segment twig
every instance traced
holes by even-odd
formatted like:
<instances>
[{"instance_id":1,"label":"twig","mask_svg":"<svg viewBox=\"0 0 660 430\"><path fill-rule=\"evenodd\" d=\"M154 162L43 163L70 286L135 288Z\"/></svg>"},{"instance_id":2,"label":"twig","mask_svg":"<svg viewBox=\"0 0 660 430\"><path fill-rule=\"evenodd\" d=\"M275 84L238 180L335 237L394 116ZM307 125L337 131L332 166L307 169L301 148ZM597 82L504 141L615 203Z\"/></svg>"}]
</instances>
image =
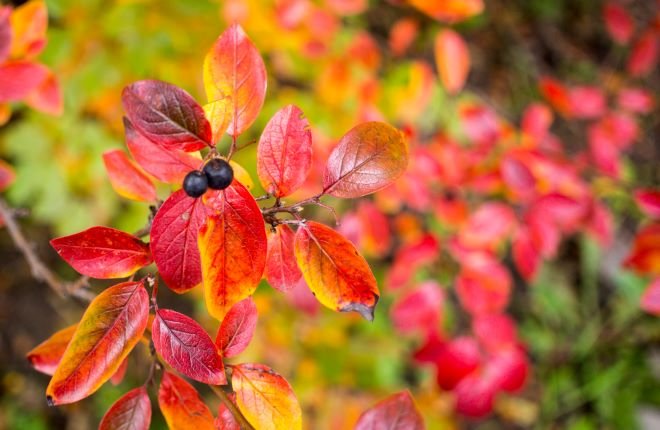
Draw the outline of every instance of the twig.
<instances>
[{"instance_id":1,"label":"twig","mask_svg":"<svg viewBox=\"0 0 660 430\"><path fill-rule=\"evenodd\" d=\"M30 267L33 276L36 280L44 282L61 297L73 296L86 301L91 301L95 295L82 287L88 286L88 279L85 275L72 282L68 282L61 279L44 264L35 252L32 246L24 236L15 218L16 214L7 204L4 199L0 198L0 215L3 219L10 236L15 245L23 255Z\"/></svg>"},{"instance_id":2,"label":"twig","mask_svg":"<svg viewBox=\"0 0 660 430\"><path fill-rule=\"evenodd\" d=\"M255 430L255 428L250 424L242 413L231 400L223 390L213 385L209 385L212 391L219 397L223 404L227 407L243 430Z\"/></svg>"}]
</instances>

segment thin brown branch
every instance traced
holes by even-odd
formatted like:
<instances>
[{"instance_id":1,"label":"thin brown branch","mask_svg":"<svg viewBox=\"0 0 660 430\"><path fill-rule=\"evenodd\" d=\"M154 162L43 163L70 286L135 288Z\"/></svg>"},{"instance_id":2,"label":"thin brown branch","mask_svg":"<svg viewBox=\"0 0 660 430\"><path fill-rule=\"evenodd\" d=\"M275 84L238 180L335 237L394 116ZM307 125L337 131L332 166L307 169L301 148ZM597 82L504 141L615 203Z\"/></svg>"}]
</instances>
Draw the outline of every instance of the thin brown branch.
<instances>
[{"instance_id":1,"label":"thin brown branch","mask_svg":"<svg viewBox=\"0 0 660 430\"><path fill-rule=\"evenodd\" d=\"M227 407L243 430L255 430L255 428L250 424L242 413L223 390L218 387L213 385L209 385L212 391L219 397L223 404Z\"/></svg>"},{"instance_id":2,"label":"thin brown branch","mask_svg":"<svg viewBox=\"0 0 660 430\"><path fill-rule=\"evenodd\" d=\"M68 282L61 279L52 271L47 267L35 252L32 245L25 237L16 220L16 212L6 203L4 199L0 198L0 215L14 244L23 255L30 267L33 276L36 280L44 282L61 297L73 296L86 301L93 299L94 294L84 288L88 285L88 278L84 276L73 282Z\"/></svg>"}]
</instances>

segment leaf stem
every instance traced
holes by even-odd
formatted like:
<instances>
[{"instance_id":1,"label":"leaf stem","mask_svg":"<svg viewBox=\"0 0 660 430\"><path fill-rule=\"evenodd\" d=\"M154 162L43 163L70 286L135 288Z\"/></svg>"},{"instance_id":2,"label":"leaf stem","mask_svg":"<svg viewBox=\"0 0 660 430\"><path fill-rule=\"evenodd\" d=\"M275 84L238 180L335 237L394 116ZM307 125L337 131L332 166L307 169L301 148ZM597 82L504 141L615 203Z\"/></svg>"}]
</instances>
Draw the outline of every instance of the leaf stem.
<instances>
[{"instance_id":1,"label":"leaf stem","mask_svg":"<svg viewBox=\"0 0 660 430\"><path fill-rule=\"evenodd\" d=\"M231 400L223 390L213 385L209 385L212 391L219 397L222 402L228 409L232 414L241 427L245 430L256 430L248 421L242 413L237 407Z\"/></svg>"}]
</instances>

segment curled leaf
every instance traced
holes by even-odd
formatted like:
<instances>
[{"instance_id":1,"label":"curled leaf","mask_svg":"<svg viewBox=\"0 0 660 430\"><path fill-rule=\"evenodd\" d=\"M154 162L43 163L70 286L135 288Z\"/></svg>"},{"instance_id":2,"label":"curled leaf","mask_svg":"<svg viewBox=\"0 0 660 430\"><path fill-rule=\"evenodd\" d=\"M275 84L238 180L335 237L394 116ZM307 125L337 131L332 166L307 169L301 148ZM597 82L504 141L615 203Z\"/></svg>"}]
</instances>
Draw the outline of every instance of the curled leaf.
<instances>
[{"instance_id":1,"label":"curled leaf","mask_svg":"<svg viewBox=\"0 0 660 430\"><path fill-rule=\"evenodd\" d=\"M106 289L93 300L85 312L46 390L48 404L55 405L73 403L90 395L94 392L115 373L130 352L138 342L146 328L149 310L149 301L147 292L142 282L125 282Z\"/></svg>"},{"instance_id":2,"label":"curled leaf","mask_svg":"<svg viewBox=\"0 0 660 430\"><path fill-rule=\"evenodd\" d=\"M365 259L358 252L353 245L341 235L325 225L314 222L310 222L300 227L296 233L294 246L297 263L303 274L305 280L320 303L331 309L343 312L355 311L369 321L373 320L375 307L379 297L379 292L375 278Z\"/></svg>"},{"instance_id":3,"label":"curled leaf","mask_svg":"<svg viewBox=\"0 0 660 430\"><path fill-rule=\"evenodd\" d=\"M136 237L124 232L110 228L97 226L76 234L51 240L51 245L65 261L81 274L94 278L103 279L121 278L129 276L152 262L149 246Z\"/></svg>"},{"instance_id":4,"label":"curled leaf","mask_svg":"<svg viewBox=\"0 0 660 430\"><path fill-rule=\"evenodd\" d=\"M366 122L355 127L345 134L331 153L326 164L323 182L324 192L337 197L351 198L360 197L383 189L403 174L408 164L408 147L401 132L388 124L377 122Z\"/></svg>"}]
</instances>

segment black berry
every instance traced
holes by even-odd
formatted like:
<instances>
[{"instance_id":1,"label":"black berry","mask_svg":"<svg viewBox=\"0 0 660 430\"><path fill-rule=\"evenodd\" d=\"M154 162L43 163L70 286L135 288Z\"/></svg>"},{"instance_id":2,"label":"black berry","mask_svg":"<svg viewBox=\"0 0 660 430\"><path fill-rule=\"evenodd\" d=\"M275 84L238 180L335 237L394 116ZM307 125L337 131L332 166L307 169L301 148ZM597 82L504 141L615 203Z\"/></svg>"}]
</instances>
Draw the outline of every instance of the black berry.
<instances>
[{"instance_id":1,"label":"black berry","mask_svg":"<svg viewBox=\"0 0 660 430\"><path fill-rule=\"evenodd\" d=\"M208 183L208 185L211 189L220 190L227 188L231 183L233 179L233 170L229 163L222 159L217 158L211 160L204 166L203 171L205 173Z\"/></svg>"},{"instance_id":2,"label":"black berry","mask_svg":"<svg viewBox=\"0 0 660 430\"><path fill-rule=\"evenodd\" d=\"M183 188L187 195L194 198L200 197L202 195L206 192L208 187L208 183L207 176L203 173L199 171L191 171L185 176L183 183Z\"/></svg>"}]
</instances>

